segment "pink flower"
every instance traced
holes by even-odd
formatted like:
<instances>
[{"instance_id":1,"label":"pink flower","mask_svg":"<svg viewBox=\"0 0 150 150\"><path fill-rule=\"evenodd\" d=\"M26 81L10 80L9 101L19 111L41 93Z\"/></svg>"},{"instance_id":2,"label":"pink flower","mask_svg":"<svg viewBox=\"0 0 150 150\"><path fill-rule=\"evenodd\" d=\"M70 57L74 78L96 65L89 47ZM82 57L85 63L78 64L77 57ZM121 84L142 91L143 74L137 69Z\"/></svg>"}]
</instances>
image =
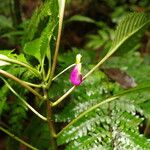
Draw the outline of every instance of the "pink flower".
<instances>
[{"instance_id":1,"label":"pink flower","mask_svg":"<svg viewBox=\"0 0 150 150\"><path fill-rule=\"evenodd\" d=\"M78 54L76 57L76 64L72 70L70 76L70 80L73 85L77 86L81 84L82 82L81 66L81 62L80 64L81 58L81 54Z\"/></svg>"},{"instance_id":2,"label":"pink flower","mask_svg":"<svg viewBox=\"0 0 150 150\"><path fill-rule=\"evenodd\" d=\"M80 65L82 64L76 64L72 70L70 75L70 79L71 83L75 85L76 86L80 85L82 81L82 76L80 72Z\"/></svg>"}]
</instances>

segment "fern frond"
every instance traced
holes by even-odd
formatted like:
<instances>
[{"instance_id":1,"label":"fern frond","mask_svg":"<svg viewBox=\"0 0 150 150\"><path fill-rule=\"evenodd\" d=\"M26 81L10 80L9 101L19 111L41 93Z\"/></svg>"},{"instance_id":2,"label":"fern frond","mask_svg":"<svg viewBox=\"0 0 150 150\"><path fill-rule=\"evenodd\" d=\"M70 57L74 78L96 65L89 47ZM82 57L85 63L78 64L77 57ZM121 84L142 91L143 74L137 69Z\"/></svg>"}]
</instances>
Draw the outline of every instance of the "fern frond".
<instances>
[{"instance_id":1,"label":"fern frond","mask_svg":"<svg viewBox=\"0 0 150 150\"><path fill-rule=\"evenodd\" d=\"M117 124L117 128L118 128L122 131L120 132L124 132L124 128L126 130L131 130L136 133L139 134L138 127L142 121L142 118L139 118L136 114L136 109L131 110L131 112L127 113L128 109L126 111L125 108L127 107L123 107L119 105L116 103L112 103L105 105L101 106L101 108L95 107L95 109L90 109L87 114L84 114L85 117L83 119L83 116L78 120L70 126L69 126L62 131L58 138L58 144L68 143L72 141L73 142L77 140L75 139L81 138L85 136L88 136L89 132L95 132L96 130L99 126L103 128L105 130L110 132L110 135L114 134L113 133L113 129ZM127 138L127 141L129 140L131 143L133 142L131 149L134 144L135 147L135 145L134 141L130 141L132 139ZM123 146L128 147L132 144L126 144ZM112 140L109 141L113 141L113 137L111 136L108 138ZM106 136L104 132L104 135L102 134L99 136ZM127 99L123 99L119 102L126 100ZM124 139L125 141L126 139L126 138ZM112 142L108 143L111 144L111 143ZM113 145L115 144L113 143L112 143ZM133 112L134 110L134 114Z\"/></svg>"},{"instance_id":2,"label":"fern frond","mask_svg":"<svg viewBox=\"0 0 150 150\"><path fill-rule=\"evenodd\" d=\"M103 123L107 121L106 120L110 119L106 116L105 117L105 113L103 113L103 110L98 110L100 111L95 111L92 113L91 113L87 116L84 117L86 118L83 118L69 129L66 129L69 131L64 133L66 134L64 134L58 138L58 144L69 143L69 142L79 138L87 135L89 131L94 131L96 127L96 126L100 126L101 122ZM107 128L106 126L103 128Z\"/></svg>"},{"instance_id":3,"label":"fern frond","mask_svg":"<svg viewBox=\"0 0 150 150\"><path fill-rule=\"evenodd\" d=\"M108 141L110 140L110 135L109 131L107 131L101 127L97 127L96 131L92 132L89 132L88 135L84 136L73 141L69 143L69 144L66 148L66 150L76 150L74 149L84 150L91 149L89 150L100 149L110 149L111 145ZM107 137L107 141L106 139Z\"/></svg>"}]
</instances>

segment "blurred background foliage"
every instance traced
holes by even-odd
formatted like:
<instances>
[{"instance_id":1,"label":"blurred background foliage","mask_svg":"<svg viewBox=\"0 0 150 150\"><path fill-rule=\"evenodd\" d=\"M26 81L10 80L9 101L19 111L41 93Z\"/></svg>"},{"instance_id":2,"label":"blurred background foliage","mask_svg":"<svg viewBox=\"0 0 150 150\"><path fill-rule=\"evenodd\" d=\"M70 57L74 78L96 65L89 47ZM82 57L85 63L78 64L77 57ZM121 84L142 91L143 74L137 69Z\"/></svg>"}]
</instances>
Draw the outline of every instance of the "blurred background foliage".
<instances>
[{"instance_id":1,"label":"blurred background foliage","mask_svg":"<svg viewBox=\"0 0 150 150\"><path fill-rule=\"evenodd\" d=\"M98 61L99 59L103 57L110 48L114 37L114 30L116 26L125 15L130 12L143 12L150 13L150 9L149 0L67 0L64 19L64 23L61 41L60 51L58 59L58 64L56 70L56 74L74 62L76 54L80 53L82 54L83 74L87 73ZM66 98L67 100L54 110L55 114L56 127L58 131L63 128L66 124L88 108L108 97L120 91L134 87L139 84L143 84L150 83L150 32L148 28L145 33L140 35L138 39L131 41L131 46L127 47L126 51L120 51L120 53L115 53L101 68L96 70L83 84L74 91L72 95ZM149 109L150 103L150 96L149 92L141 92L121 98L123 102L115 102L110 105L103 106L101 110L96 110L94 116L96 119L92 121L93 115L89 116L89 122L80 121L78 125L81 125L81 129L76 129L76 133L71 133L67 138L67 134L64 134L65 139L58 139L58 143L61 145L59 149L75 149L80 145L82 149L86 149L91 148L97 145L96 139L90 139L91 135L103 139L107 136L107 140L103 143L99 140L102 146L101 148L108 149L107 144L110 145L111 136L115 136L112 147L121 148L127 148L131 149L136 146L130 141L134 140L139 136L138 132L142 133L146 138L150 138L150 113ZM41 150L47 149L48 145L48 137L49 137L47 124L41 123L39 119L29 112L19 100L10 93L4 84L0 82L0 113L0 124L1 124L17 135L28 141ZM26 28L34 11L45 1L43 0L0 0L0 49L9 49L14 50L14 53L19 54L23 49L23 44L26 37ZM55 100L68 90L71 85L69 81L69 73L67 72L53 83L48 95L54 100ZM15 150L19 148L22 150L26 148L17 142L1 133L0 134L0 149ZM12 73L8 66L7 71L25 80L31 78L30 80L35 80L30 73L26 70L18 68L14 65L14 69ZM21 92L27 96L25 98L32 106L37 107L37 101L29 101L33 96L17 85L10 82L19 92ZM113 135L111 127L117 123L113 120L119 120L114 130L117 135ZM105 125L101 128L96 128L95 126L101 124ZM126 134L129 134L134 138L129 140ZM126 131L122 132L122 126L126 126ZM44 105L39 111L44 112ZM120 137L125 141L117 141ZM85 144L81 145L79 144L85 140ZM137 145L140 145L140 141L137 140ZM62 144L70 142L67 146ZM91 125L92 123L96 125L92 128ZM129 118L127 124L125 118ZM147 144L147 150L149 149L149 144ZM124 142L129 142L125 146ZM142 138L145 143L146 139ZM84 122L84 126L80 123ZM129 123L131 126L127 127ZM90 144L85 146L88 142ZM91 127L93 131L91 133Z\"/></svg>"}]
</instances>

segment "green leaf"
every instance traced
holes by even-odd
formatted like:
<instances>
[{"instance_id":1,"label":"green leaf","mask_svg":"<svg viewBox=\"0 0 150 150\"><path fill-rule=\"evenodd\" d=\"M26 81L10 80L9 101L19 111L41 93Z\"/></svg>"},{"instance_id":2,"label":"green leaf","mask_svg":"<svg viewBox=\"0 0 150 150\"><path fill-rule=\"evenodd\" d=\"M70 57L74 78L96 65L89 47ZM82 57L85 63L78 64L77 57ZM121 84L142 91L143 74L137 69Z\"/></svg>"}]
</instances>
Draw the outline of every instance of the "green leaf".
<instances>
[{"instance_id":1,"label":"green leaf","mask_svg":"<svg viewBox=\"0 0 150 150\"><path fill-rule=\"evenodd\" d=\"M50 57L51 53L50 55L51 50L50 47L51 47L50 42L52 40L52 36L54 38L56 38L56 34L54 33L55 29L56 28L58 24L58 21L59 17L58 19L59 14L57 13L59 13L58 8L58 1L54 0L51 0L50 3L50 8L51 14L49 15L49 19L47 25L43 30L41 34L40 41L40 46L41 60L43 60L45 56L46 55L49 61L50 64L51 60L51 55Z\"/></svg>"},{"instance_id":2,"label":"green leaf","mask_svg":"<svg viewBox=\"0 0 150 150\"><path fill-rule=\"evenodd\" d=\"M0 66L10 65L12 63L9 63L3 60L6 60L4 59L9 60L7 59L11 58L15 60L18 60L22 62L25 62L26 64L26 60L23 54L22 53L18 55L14 53L13 54L13 50L0 50Z\"/></svg>"},{"instance_id":3,"label":"green leaf","mask_svg":"<svg viewBox=\"0 0 150 150\"><path fill-rule=\"evenodd\" d=\"M95 23L95 20L92 19L88 17L80 15L75 15L73 16L66 21L68 24L68 22L77 21L91 23Z\"/></svg>"},{"instance_id":4,"label":"green leaf","mask_svg":"<svg viewBox=\"0 0 150 150\"><path fill-rule=\"evenodd\" d=\"M130 42L131 44L132 39L136 34L142 30L147 26L150 24L150 17L143 13L131 13L122 20L118 26L116 32L115 31L115 36L114 40L110 49L100 62L83 77L86 78L101 65L113 54L118 50L126 45Z\"/></svg>"},{"instance_id":5,"label":"green leaf","mask_svg":"<svg viewBox=\"0 0 150 150\"><path fill-rule=\"evenodd\" d=\"M10 58L18 60L24 62L26 62L26 60L23 53L20 53L19 55L15 53L14 54L14 50L0 50L0 54L2 54Z\"/></svg>"},{"instance_id":6,"label":"green leaf","mask_svg":"<svg viewBox=\"0 0 150 150\"><path fill-rule=\"evenodd\" d=\"M4 29L8 28L13 29L13 26L11 20L9 19L4 16L0 15L0 29L2 29L6 28Z\"/></svg>"},{"instance_id":7,"label":"green leaf","mask_svg":"<svg viewBox=\"0 0 150 150\"><path fill-rule=\"evenodd\" d=\"M23 51L27 54L33 56L40 62L41 59L39 47L40 47L40 39L38 39L40 38L36 39L25 44Z\"/></svg>"},{"instance_id":8,"label":"green leaf","mask_svg":"<svg viewBox=\"0 0 150 150\"><path fill-rule=\"evenodd\" d=\"M0 66L10 65L10 63L0 60ZM2 54L0 54L0 59L8 59L8 57Z\"/></svg>"},{"instance_id":9,"label":"green leaf","mask_svg":"<svg viewBox=\"0 0 150 150\"><path fill-rule=\"evenodd\" d=\"M30 35L24 38L24 41L28 43L25 44L24 51L25 53L30 55L33 57L35 57L43 66L43 63L46 55L46 57L47 57L49 61L48 60L49 64L51 62L50 49L50 42L53 36L55 38L56 35L55 35L54 31L57 26L58 22L58 1L54 0L48 1L50 0L46 0L42 6L36 11L31 19L30 23L28 29L27 27L26 35Z\"/></svg>"},{"instance_id":10,"label":"green leaf","mask_svg":"<svg viewBox=\"0 0 150 150\"><path fill-rule=\"evenodd\" d=\"M126 53L130 50L133 49L133 45L132 47L134 41L136 42L138 42L134 40L138 39L135 37L139 35L137 34L147 26L150 24L150 17L147 15L143 13L132 13L128 15L119 23L119 24L115 33L115 37L113 41L112 46L109 52L108 51L108 55L114 53L117 49L117 51L121 50L122 53Z\"/></svg>"},{"instance_id":11,"label":"green leaf","mask_svg":"<svg viewBox=\"0 0 150 150\"><path fill-rule=\"evenodd\" d=\"M69 145L67 145L66 150L74 150L78 149L78 150L95 149L93 148L97 149L95 148L100 149L110 149L111 145L111 144L107 142L109 141L104 140L102 136L102 135L106 135L105 137L109 139L109 131L104 130L104 129L100 127L96 129L95 133L91 132L88 133L90 134L79 138L76 140L69 143Z\"/></svg>"},{"instance_id":12,"label":"green leaf","mask_svg":"<svg viewBox=\"0 0 150 150\"><path fill-rule=\"evenodd\" d=\"M33 40L36 33L38 29L38 24L39 26L40 22L43 22L45 18L51 14L50 7L50 2L47 1L35 11L30 21L30 22L25 31L24 42L25 43L30 41Z\"/></svg>"},{"instance_id":13,"label":"green leaf","mask_svg":"<svg viewBox=\"0 0 150 150\"><path fill-rule=\"evenodd\" d=\"M45 0L45 1L34 13L31 19L29 24L26 29L24 37L24 43L31 41L37 38L41 35L41 33L45 27L47 23L47 19L48 21L50 17L54 18L54 16L57 21L58 13L58 1L56 0Z\"/></svg>"},{"instance_id":14,"label":"green leaf","mask_svg":"<svg viewBox=\"0 0 150 150\"><path fill-rule=\"evenodd\" d=\"M131 41L135 39L134 38L136 35L137 34L147 26L150 24L150 17L143 13L131 13L125 17L119 24L117 28L115 33L115 37L112 44L111 48L102 60L102 61L99 62L98 66L104 62L106 60L115 52L120 49L125 50L122 48L128 45L128 44L132 45Z\"/></svg>"},{"instance_id":15,"label":"green leaf","mask_svg":"<svg viewBox=\"0 0 150 150\"><path fill-rule=\"evenodd\" d=\"M40 47L41 61L45 56L46 55L49 60L49 62L51 61L50 58L50 42L53 35L53 33L58 23L58 19L56 17L55 20L50 19L47 25L43 31L40 38L40 45L39 49Z\"/></svg>"}]
</instances>

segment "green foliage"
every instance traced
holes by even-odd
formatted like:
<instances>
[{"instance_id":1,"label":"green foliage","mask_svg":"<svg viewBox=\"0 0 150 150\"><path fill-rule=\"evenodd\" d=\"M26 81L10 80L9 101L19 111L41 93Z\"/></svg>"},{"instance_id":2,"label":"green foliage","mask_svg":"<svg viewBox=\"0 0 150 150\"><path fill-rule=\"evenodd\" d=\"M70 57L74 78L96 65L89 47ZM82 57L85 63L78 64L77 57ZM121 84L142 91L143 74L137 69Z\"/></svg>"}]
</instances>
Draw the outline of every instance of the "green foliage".
<instances>
[{"instance_id":1,"label":"green foliage","mask_svg":"<svg viewBox=\"0 0 150 150\"><path fill-rule=\"evenodd\" d=\"M58 144L68 143L67 149L92 149L96 148L109 149L128 149L149 149L150 145L146 138L142 135L139 135L139 130L138 126L142 125L143 119L138 115L140 114L146 118L150 117L148 111L144 111L143 107L146 106L150 97L149 90L135 93L122 97L115 102L108 104L102 106L96 110L91 111L71 126L65 129L64 132L59 135L58 140ZM116 84L109 82L106 76L101 72L97 70L93 75L86 79L82 86L78 87L71 96L67 99L67 104L64 104L65 107L58 112L55 117L57 122L69 122L74 119L78 117L78 115L88 109L92 106L100 102L104 99L111 94L118 93L119 88ZM105 67L112 67L127 68L133 72L136 78L136 74L141 73L142 66L145 65L141 58L139 54L131 52L123 57L112 57L109 62L110 62L109 66L105 64ZM68 83L66 81L68 78L67 74L61 78L56 82L58 83L54 89L60 85L65 85ZM61 56L61 63L64 65L63 59L71 57L71 53L66 53L68 54L64 54L64 58ZM68 87L61 86L59 88L59 92L61 91L65 92ZM139 77L142 77L141 80L148 79L140 74ZM149 71L145 69L145 73L149 73ZM83 73L88 71L84 68ZM128 59L133 62L125 61ZM131 57L134 58L134 59L129 58ZM135 69L139 67L140 69Z\"/></svg>"},{"instance_id":2,"label":"green foliage","mask_svg":"<svg viewBox=\"0 0 150 150\"><path fill-rule=\"evenodd\" d=\"M46 56L48 59L49 64L51 61L51 53L50 55L51 49L50 44L51 40L56 39L56 35L54 32L55 28L57 27L58 21L58 2L56 1L50 0L52 1L46 0L42 6L37 10L35 12L31 19L26 31L25 30L24 42L26 42L25 46L24 47L24 52L29 55L30 55L31 58L34 57L38 60L41 65L43 66L43 64ZM50 63L49 66L50 68Z\"/></svg>"},{"instance_id":3,"label":"green foliage","mask_svg":"<svg viewBox=\"0 0 150 150\"><path fill-rule=\"evenodd\" d=\"M8 63L9 61L9 58L15 60L22 61L20 62L25 62L26 64L26 60L23 54L22 53L18 55L13 52L14 51L8 50L0 50L1 54L0 55L0 62L1 62L0 66L2 66L6 64L7 66L9 64L10 66L10 63ZM8 60L8 61L4 61L7 60Z\"/></svg>"},{"instance_id":4,"label":"green foliage","mask_svg":"<svg viewBox=\"0 0 150 150\"><path fill-rule=\"evenodd\" d=\"M117 49L117 52L121 50L121 51L126 52L127 52L132 49L133 49L131 41L135 42L133 41L135 40L138 33L144 28L150 24L150 17L143 13L132 13L128 15L119 23L119 24L117 28L115 33L115 37L113 41L112 46L109 52L108 52L109 54L114 53Z\"/></svg>"},{"instance_id":5,"label":"green foliage","mask_svg":"<svg viewBox=\"0 0 150 150\"><path fill-rule=\"evenodd\" d=\"M0 88L1 92L0 93L0 116L1 116L3 112L6 112L4 111L8 109L8 105L6 101L7 100L8 90L7 86L4 86Z\"/></svg>"},{"instance_id":6,"label":"green foliage","mask_svg":"<svg viewBox=\"0 0 150 150\"><path fill-rule=\"evenodd\" d=\"M56 121L61 122L69 122L73 119L77 117L79 114L83 112L109 95L108 93L110 86L111 88L111 83L107 82L107 79L103 73L99 71L95 71L95 73L90 77L86 80L85 81L82 86L78 87L75 91L70 97L69 102L59 114L56 115ZM83 70L83 73L87 71L88 70ZM69 117L68 115L69 112ZM91 67L92 69L92 66ZM86 87L88 88L85 88Z\"/></svg>"},{"instance_id":7,"label":"green foliage","mask_svg":"<svg viewBox=\"0 0 150 150\"><path fill-rule=\"evenodd\" d=\"M43 30L46 25L49 18L50 17L58 17L58 5L55 4L58 2L55 2L52 0L51 1L47 0L46 0L42 6L40 6L40 8L35 11L32 17L28 27L26 31L26 33L24 37L25 38L25 42L31 41L31 40L36 39L34 38L38 36L35 34L40 34L42 30ZM45 21L47 22L44 22ZM44 26L41 26L42 25Z\"/></svg>"},{"instance_id":8,"label":"green foliage","mask_svg":"<svg viewBox=\"0 0 150 150\"><path fill-rule=\"evenodd\" d=\"M100 28L97 35L93 35L89 36L90 42L86 44L85 48L97 50L100 47L104 47L106 55L96 65L92 65L96 60L94 51L87 51L74 48L70 51L60 55L58 59L59 64L55 71L58 73L75 62L75 57L79 52L82 56L82 66L83 82L80 86L76 86L74 92L69 96L70 93L67 95L68 89L72 86L69 80L69 72L65 72L62 76L53 81L51 73L54 68L51 68L51 60L55 65L56 59L51 59L51 52L53 54L55 49L57 33L61 32L57 25L61 23L59 16L63 1L49 0L45 0L40 7L36 10L31 19L26 27L22 43L23 53L17 55L10 51L1 51L0 58L0 73L3 77L1 82L0 93L0 113L1 117L9 127L7 129L22 139L27 137L26 141L30 143L40 150L48 149L53 150L60 146L67 150L89 150L102 149L106 150L121 149L150 150L150 143L143 133L140 133L140 128L145 120L150 120L150 113L148 107L150 104L150 96L149 92L150 88L150 80L146 78L150 73L149 63L145 59L140 57L140 54L133 51L140 46L138 39L143 35L143 32L150 23L150 17L144 13L130 13L120 22L113 37L113 32L111 28L103 23L97 22L90 18L83 16L76 15L71 17L69 21L81 21L95 24ZM129 75L133 77L138 87L125 91L120 87L118 83L111 80L99 67L115 52L122 53L126 53L126 55L121 57L112 57L108 62L103 65L103 68L114 68L118 67L122 70L126 71ZM8 138L7 149L17 149L20 145L12 142L14 141ZM36 117L29 113L28 108L37 115ZM53 126L55 126L57 132L55 136L55 130ZM43 117L46 122L40 121ZM14 94L10 94L9 88ZM64 94L68 96L63 99ZM114 38L113 42L108 41ZM61 103L58 98L62 98ZM54 105L54 102L58 103L58 105ZM115 6L116 3L111 2ZM6 81L5 77L9 77ZM51 108L56 106L56 108ZM33 111L33 109L38 111Z\"/></svg>"},{"instance_id":9,"label":"green foliage","mask_svg":"<svg viewBox=\"0 0 150 150\"><path fill-rule=\"evenodd\" d=\"M116 149L120 147L120 148L127 149L125 148L133 149L134 147L137 149L144 149L142 148L148 149L150 148L150 144L145 137L139 135L139 131L138 126L142 123L143 119L144 118L140 118L137 112L142 114L146 116L147 115L143 114L141 109L139 105L140 102L141 104L143 99L139 98L137 101L139 94L137 94L133 96L133 92L131 97L131 95L124 97L119 98L116 102L112 102L109 104L101 105L101 107L94 107L83 116L77 119L73 119L77 121L75 121L70 125L65 128L59 135L58 140L58 144L69 143L69 144L66 149L74 149L78 147L80 149L93 149L100 146L106 149ZM74 107L76 107L77 104L74 104ZM84 98L84 102L86 105L86 102ZM141 140L145 142L142 144ZM75 108L71 108L72 111ZM142 92L139 93L142 94ZM96 103L95 106L97 105ZM68 117L67 115L66 118Z\"/></svg>"},{"instance_id":10,"label":"green foliage","mask_svg":"<svg viewBox=\"0 0 150 150\"><path fill-rule=\"evenodd\" d=\"M68 22L77 21L78 21L90 23L94 23L96 22L92 19L88 17L79 15L74 15L76 16L73 16L67 20L67 24Z\"/></svg>"},{"instance_id":11,"label":"green foliage","mask_svg":"<svg viewBox=\"0 0 150 150\"><path fill-rule=\"evenodd\" d=\"M69 122L73 119L72 124L70 124L61 131L58 137L57 143L60 145L68 143L66 149L92 149L96 148L111 149L134 149L132 148L139 149L149 149L150 145L146 138L139 135L139 130L138 126L142 123L143 119L139 117L138 113L147 117L148 114L142 112L142 108L140 107L144 100L149 98L149 94L145 97L138 95L143 95L142 92L138 92L135 96L128 95L127 97L119 98L117 102L113 102L109 104L102 105L100 108L96 107L91 110L91 106L95 106L103 101L106 97L111 95L116 87L116 84L109 84L108 80L105 76L103 81L97 80L101 72L97 71L97 77L93 75L96 73L96 71L91 77L87 78L83 85L85 84L86 89L81 86L71 95L70 100L63 110L60 114L56 115L56 120L63 122ZM138 31L142 29L147 24L149 24L149 20L142 14L131 14L124 19L120 24L116 31L116 35L111 48L106 57L113 53L124 44L126 44L126 48L128 47L127 44L129 42L128 40L135 36ZM84 116L78 118L78 114L79 115L87 111L87 112ZM139 15L142 18L138 21ZM100 91L104 91L104 95L100 92ZM126 28L127 25L131 25L130 27ZM145 143L147 144L142 144L141 140ZM134 66L132 64L132 71ZM100 90L98 87L100 84ZM147 19L147 23L145 22ZM107 85L106 87L103 85ZM88 82L88 84L85 83Z\"/></svg>"},{"instance_id":12,"label":"green foliage","mask_svg":"<svg viewBox=\"0 0 150 150\"><path fill-rule=\"evenodd\" d=\"M106 52L107 53L111 46L113 37L114 35L114 30L113 30L106 24L102 22L97 22L97 25L99 29L96 34L94 34L88 35L88 41L85 46L86 49L99 50L101 50L100 53L100 56L101 58L105 56ZM100 49L104 49L102 50Z\"/></svg>"},{"instance_id":13,"label":"green foliage","mask_svg":"<svg viewBox=\"0 0 150 150\"><path fill-rule=\"evenodd\" d=\"M117 52L118 53L124 54L129 51L135 49L135 43L137 43L139 42L139 38L141 34L138 34L144 27L149 25L150 23L150 17L145 15L146 14L139 13L134 13L129 15L122 21L121 21L116 31L116 33L115 38L113 42L112 49L118 45L119 45L119 49ZM121 44L121 42L122 41L125 43L123 44ZM131 40L132 42L132 43L130 42ZM120 47L120 43L121 45ZM127 29L129 30L126 30Z\"/></svg>"},{"instance_id":14,"label":"green foliage","mask_svg":"<svg viewBox=\"0 0 150 150\"><path fill-rule=\"evenodd\" d=\"M104 65L105 68L117 68L115 67L122 69L120 70L126 71L129 75L133 77L136 83L139 84L149 83L150 81L150 79L146 77L150 76L150 69L149 64L150 63L146 62L146 58L142 57L144 58L141 57L139 52L131 52L133 51L130 52L125 55L121 57L116 57L116 56L109 59ZM149 56L148 57L149 59Z\"/></svg>"},{"instance_id":15,"label":"green foliage","mask_svg":"<svg viewBox=\"0 0 150 150\"><path fill-rule=\"evenodd\" d=\"M12 29L13 28L12 23L13 22L9 21L11 20L1 15L0 18L0 29L3 30L1 29L6 29L7 28L8 29Z\"/></svg>"},{"instance_id":16,"label":"green foliage","mask_svg":"<svg viewBox=\"0 0 150 150\"><path fill-rule=\"evenodd\" d=\"M39 43L40 39L36 39L32 41L25 44L24 48L24 52L27 54L34 56L36 59L40 61L40 58L39 45L40 47Z\"/></svg>"},{"instance_id":17,"label":"green foliage","mask_svg":"<svg viewBox=\"0 0 150 150\"><path fill-rule=\"evenodd\" d=\"M40 122L42 121L36 118L34 116L31 121L30 122L30 123L26 129L25 133L26 135L26 136L30 137L30 143L35 146L39 149L41 150L46 149L48 149L49 145L50 135L47 123ZM36 131L35 129L36 127Z\"/></svg>"}]
</instances>

